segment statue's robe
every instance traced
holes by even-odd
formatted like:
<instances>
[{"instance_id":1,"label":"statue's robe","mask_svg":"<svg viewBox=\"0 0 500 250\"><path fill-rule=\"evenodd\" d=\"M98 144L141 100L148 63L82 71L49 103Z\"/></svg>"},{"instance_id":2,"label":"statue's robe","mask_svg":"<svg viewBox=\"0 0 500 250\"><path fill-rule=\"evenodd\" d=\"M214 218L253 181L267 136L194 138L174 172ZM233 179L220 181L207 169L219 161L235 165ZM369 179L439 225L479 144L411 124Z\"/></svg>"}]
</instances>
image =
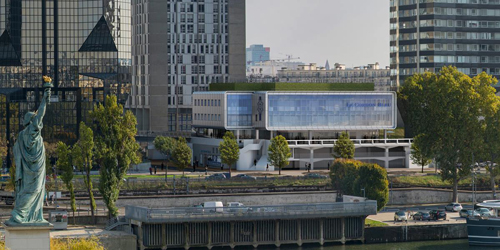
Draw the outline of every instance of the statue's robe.
<instances>
[{"instance_id":1,"label":"statue's robe","mask_svg":"<svg viewBox=\"0 0 500 250\"><path fill-rule=\"evenodd\" d=\"M43 127L42 119L38 119L34 118L30 124L24 130L20 132L17 140L14 146L14 153L16 168L16 174L15 178L16 184L15 206L9 222L14 224L31 223L45 223L43 216L43 204L45 196L45 178L46 174L45 165L46 156L41 131Z\"/></svg>"}]
</instances>

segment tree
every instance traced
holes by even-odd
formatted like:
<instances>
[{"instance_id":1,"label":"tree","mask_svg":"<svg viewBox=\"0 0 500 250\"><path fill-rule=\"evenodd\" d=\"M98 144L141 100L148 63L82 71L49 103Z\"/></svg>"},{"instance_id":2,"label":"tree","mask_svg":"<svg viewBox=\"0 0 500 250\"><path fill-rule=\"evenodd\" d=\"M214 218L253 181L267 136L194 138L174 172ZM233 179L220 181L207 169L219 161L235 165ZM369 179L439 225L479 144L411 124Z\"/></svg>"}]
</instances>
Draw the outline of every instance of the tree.
<instances>
[{"instance_id":1,"label":"tree","mask_svg":"<svg viewBox=\"0 0 500 250\"><path fill-rule=\"evenodd\" d=\"M15 186L16 168L15 161L13 161L10 168L9 169L9 175L10 179L8 181L6 185L6 188L7 190L15 192L15 190L16 184Z\"/></svg>"},{"instance_id":2,"label":"tree","mask_svg":"<svg viewBox=\"0 0 500 250\"><path fill-rule=\"evenodd\" d=\"M56 151L57 153L57 161L56 163L58 168L61 173L61 178L66 186L70 193L71 205L71 209L73 212L73 219L75 225L75 220L76 204L75 200L74 187L72 182L73 178L73 166L71 156L71 152L70 148L66 144L62 142L58 142Z\"/></svg>"},{"instance_id":3,"label":"tree","mask_svg":"<svg viewBox=\"0 0 500 250\"><path fill-rule=\"evenodd\" d=\"M180 136L176 143L173 152L174 163L177 169L181 171L183 171L183 176L184 174L185 168L191 163L192 153L191 149L187 144L186 139Z\"/></svg>"},{"instance_id":4,"label":"tree","mask_svg":"<svg viewBox=\"0 0 500 250\"><path fill-rule=\"evenodd\" d=\"M287 166L289 163L289 159L291 156L291 152L286 139L281 135L279 135L271 139L271 143L269 147L268 148L269 153L268 154L268 162L275 167L279 167L279 175L281 175L281 171L283 167Z\"/></svg>"},{"instance_id":5,"label":"tree","mask_svg":"<svg viewBox=\"0 0 500 250\"><path fill-rule=\"evenodd\" d=\"M492 195L493 199L496 199L496 185L495 181L496 177L500 175L500 168L497 162L499 157L500 147L500 111L497 106L500 105L500 100L497 104L496 112L493 113L484 117L484 124L483 137L482 135L484 141L481 146L481 159L486 159L488 162L485 168L490 176L490 183L492 191Z\"/></svg>"},{"instance_id":6,"label":"tree","mask_svg":"<svg viewBox=\"0 0 500 250\"><path fill-rule=\"evenodd\" d=\"M237 162L239 158L239 146L233 133L229 131L227 131L223 137L223 141L221 141L219 145L219 149L221 156L222 163L225 164L229 166L229 171L231 174L231 166Z\"/></svg>"},{"instance_id":7,"label":"tree","mask_svg":"<svg viewBox=\"0 0 500 250\"><path fill-rule=\"evenodd\" d=\"M45 141L44 142L45 151L46 159L45 163L46 165L46 174L50 175L51 174L56 174L58 173L54 173L54 169L52 164L55 164L55 161L54 161L57 157L57 151L56 151L58 143L52 143Z\"/></svg>"},{"instance_id":8,"label":"tree","mask_svg":"<svg viewBox=\"0 0 500 250\"><path fill-rule=\"evenodd\" d=\"M135 140L137 132L136 128L137 122L135 116L129 111L124 112L123 106L117 103L117 96L106 96L105 105L99 103L90 114L92 121L92 127L94 132L95 150L95 157L100 166L100 175L99 190L108 209L110 218L118 216L118 209L115 204L119 196L119 190L128 169L131 164L136 164L140 162L139 152L140 146Z\"/></svg>"},{"instance_id":9,"label":"tree","mask_svg":"<svg viewBox=\"0 0 500 250\"><path fill-rule=\"evenodd\" d=\"M8 148L8 144L6 139L1 136L0 137L0 167L3 167L3 162L5 157L7 157ZM7 167L9 167L8 165Z\"/></svg>"},{"instance_id":10,"label":"tree","mask_svg":"<svg viewBox=\"0 0 500 250\"><path fill-rule=\"evenodd\" d=\"M432 162L432 159L425 156L420 149L421 146L423 147L424 145L419 146L421 143L419 135L414 138L413 144L411 146L412 152L410 156L410 159L411 157L413 163L418 165L422 167L421 173L425 172L424 171L424 167Z\"/></svg>"},{"instance_id":11,"label":"tree","mask_svg":"<svg viewBox=\"0 0 500 250\"><path fill-rule=\"evenodd\" d=\"M354 143L350 140L349 135L347 132L342 132L339 138L334 145L333 150L333 155L335 158L352 159L354 158L355 148Z\"/></svg>"},{"instance_id":12,"label":"tree","mask_svg":"<svg viewBox=\"0 0 500 250\"><path fill-rule=\"evenodd\" d=\"M477 76L472 78L460 72L454 67L443 67L439 74L431 73L417 74L408 78L398 95L399 101L404 108L402 116L405 120L405 125L409 126L413 133L421 136L420 150L425 157L434 158L436 163L440 166L440 172L442 179L453 183L453 196L452 201L458 202L458 184L459 180L470 174L474 156L478 157L483 139L480 135L483 128L484 119L480 119L494 112L496 99L495 90L491 85L497 81L483 72Z\"/></svg>"},{"instance_id":13,"label":"tree","mask_svg":"<svg viewBox=\"0 0 500 250\"><path fill-rule=\"evenodd\" d=\"M358 175L358 170L362 162L349 159L336 159L333 163L331 167L330 174L333 185L337 191L337 195L339 198L346 194L354 194L354 183Z\"/></svg>"},{"instance_id":14,"label":"tree","mask_svg":"<svg viewBox=\"0 0 500 250\"><path fill-rule=\"evenodd\" d=\"M170 156L171 156L176 144L176 140L175 139L171 137L157 136L154 141L154 145L157 150L166 156L167 160L167 162ZM168 168L168 162L167 163L165 175L167 176Z\"/></svg>"},{"instance_id":15,"label":"tree","mask_svg":"<svg viewBox=\"0 0 500 250\"><path fill-rule=\"evenodd\" d=\"M379 211L386 205L389 200L389 189L388 184L387 173L385 169L376 164L366 163L362 163L358 170L358 176L354 184L354 192L356 196L366 195L366 198L377 201L377 211Z\"/></svg>"},{"instance_id":16,"label":"tree","mask_svg":"<svg viewBox=\"0 0 500 250\"><path fill-rule=\"evenodd\" d=\"M85 173L84 181L87 191L89 198L89 204L91 212L91 217L94 224L96 223L94 211L96 210L96 205L94 196L93 191L93 186L91 178L91 172L93 165L94 137L94 133L90 127L86 126L84 122L81 121L79 131L80 137L76 144L73 146L72 153L73 164L81 171Z\"/></svg>"}]
</instances>

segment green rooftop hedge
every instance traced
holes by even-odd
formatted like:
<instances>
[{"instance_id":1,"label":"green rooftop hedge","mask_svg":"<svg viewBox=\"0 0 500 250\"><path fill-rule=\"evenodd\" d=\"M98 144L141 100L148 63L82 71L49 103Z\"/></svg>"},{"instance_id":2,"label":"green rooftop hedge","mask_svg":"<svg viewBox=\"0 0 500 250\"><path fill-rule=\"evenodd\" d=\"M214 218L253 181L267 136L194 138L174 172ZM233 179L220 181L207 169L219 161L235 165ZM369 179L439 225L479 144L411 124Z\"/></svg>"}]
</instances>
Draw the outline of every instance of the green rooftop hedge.
<instances>
[{"instance_id":1,"label":"green rooftop hedge","mask_svg":"<svg viewBox=\"0 0 500 250\"><path fill-rule=\"evenodd\" d=\"M212 83L209 87L209 91L374 91L374 83Z\"/></svg>"}]
</instances>

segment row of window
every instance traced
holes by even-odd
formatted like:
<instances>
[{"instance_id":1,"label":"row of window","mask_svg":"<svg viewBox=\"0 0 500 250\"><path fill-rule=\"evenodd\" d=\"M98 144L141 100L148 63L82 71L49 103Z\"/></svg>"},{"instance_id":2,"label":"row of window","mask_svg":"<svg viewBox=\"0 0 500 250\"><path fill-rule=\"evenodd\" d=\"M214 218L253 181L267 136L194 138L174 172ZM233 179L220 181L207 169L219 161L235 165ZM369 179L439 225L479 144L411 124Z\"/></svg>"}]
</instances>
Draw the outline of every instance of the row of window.
<instances>
[{"instance_id":1,"label":"row of window","mask_svg":"<svg viewBox=\"0 0 500 250\"><path fill-rule=\"evenodd\" d=\"M417 2L422 3L447 3L468 4L500 4L500 0L391 0L390 4L392 5L390 6L396 6L396 3L399 3L399 6L416 4Z\"/></svg>"},{"instance_id":2,"label":"row of window","mask_svg":"<svg viewBox=\"0 0 500 250\"><path fill-rule=\"evenodd\" d=\"M470 75L474 76L482 72L485 72L489 74L496 75L500 75L500 68L457 68L457 70L467 75ZM400 75L405 75L407 76L412 75L417 73L417 69L415 68L404 68L399 70L399 76ZM434 72L439 72L442 68L420 68L420 73L429 72L436 73ZM393 75L397 75L398 71L394 70L390 73Z\"/></svg>"},{"instance_id":3,"label":"row of window","mask_svg":"<svg viewBox=\"0 0 500 250\"><path fill-rule=\"evenodd\" d=\"M500 9L482 9L450 8L435 7L433 8L421 8L419 12L420 15L447 15L480 16L500 16ZM417 15L417 9L412 9L410 10L406 10L394 11L390 13L390 18L403 17L411 17Z\"/></svg>"},{"instance_id":4,"label":"row of window","mask_svg":"<svg viewBox=\"0 0 500 250\"><path fill-rule=\"evenodd\" d=\"M219 114L200 114L196 113L195 115L194 113L195 120L202 121L221 121L221 115Z\"/></svg>"},{"instance_id":5,"label":"row of window","mask_svg":"<svg viewBox=\"0 0 500 250\"><path fill-rule=\"evenodd\" d=\"M455 27L478 28L500 28L500 22L496 21L486 21L470 20L466 21L460 20L447 20L434 19L430 20L420 20L420 27ZM400 29L417 28L416 21L408 21L406 22L400 22L398 26L395 22L391 24L391 29Z\"/></svg>"},{"instance_id":6,"label":"row of window","mask_svg":"<svg viewBox=\"0 0 500 250\"><path fill-rule=\"evenodd\" d=\"M420 39L453 39L482 40L500 40L500 33L488 32L455 32L433 31L427 32L420 32ZM399 35L399 39L398 39L397 35L391 35L391 41L396 41L396 39L400 40L400 41L405 40L416 40L417 38L416 33L404 33Z\"/></svg>"},{"instance_id":7,"label":"row of window","mask_svg":"<svg viewBox=\"0 0 500 250\"><path fill-rule=\"evenodd\" d=\"M220 107L221 105L221 100L207 99L195 99L194 102L195 102L195 106L216 106Z\"/></svg>"},{"instance_id":8,"label":"row of window","mask_svg":"<svg viewBox=\"0 0 500 250\"><path fill-rule=\"evenodd\" d=\"M456 56L434 55L428 56L420 56L420 62L423 63L500 63L500 56ZM404 57L399 58L401 64L416 63L416 56L408 56ZM396 63L396 57L391 58L391 63Z\"/></svg>"}]
</instances>

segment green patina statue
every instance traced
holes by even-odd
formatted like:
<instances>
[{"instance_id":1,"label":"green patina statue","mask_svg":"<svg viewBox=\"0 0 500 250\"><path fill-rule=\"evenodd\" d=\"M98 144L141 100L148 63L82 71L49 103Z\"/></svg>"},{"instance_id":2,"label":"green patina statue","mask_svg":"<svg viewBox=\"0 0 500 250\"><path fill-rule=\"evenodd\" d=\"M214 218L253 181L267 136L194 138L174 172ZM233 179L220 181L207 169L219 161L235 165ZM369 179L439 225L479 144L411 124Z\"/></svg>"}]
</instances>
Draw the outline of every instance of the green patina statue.
<instances>
[{"instance_id":1,"label":"green patina statue","mask_svg":"<svg viewBox=\"0 0 500 250\"><path fill-rule=\"evenodd\" d=\"M15 181L16 185L15 189L15 206L12 212L12 216L5 224L10 226L23 225L47 225L48 223L43 217L43 204L45 196L45 178L46 174L45 165L45 149L41 132L43 125L43 119L47 105L50 101L51 87L45 89L44 95L39 108L36 112L29 112L25 115L23 123L25 129L20 132L14 147L14 155L16 167L16 172Z\"/></svg>"}]
</instances>

